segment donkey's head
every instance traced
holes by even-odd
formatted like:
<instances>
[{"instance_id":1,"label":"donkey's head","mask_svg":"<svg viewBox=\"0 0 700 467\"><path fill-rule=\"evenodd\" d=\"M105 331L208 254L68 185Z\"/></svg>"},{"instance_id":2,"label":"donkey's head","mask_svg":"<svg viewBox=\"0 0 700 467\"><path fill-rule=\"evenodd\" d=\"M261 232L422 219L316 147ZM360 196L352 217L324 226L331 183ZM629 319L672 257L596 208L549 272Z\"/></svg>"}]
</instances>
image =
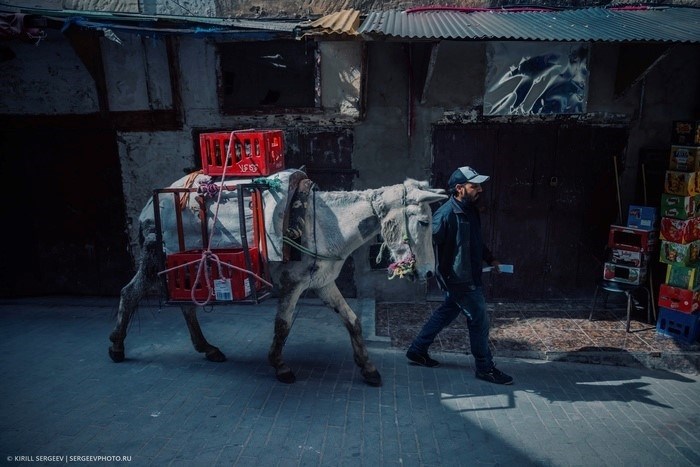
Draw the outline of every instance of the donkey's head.
<instances>
[{"instance_id":1,"label":"donkey's head","mask_svg":"<svg viewBox=\"0 0 700 467\"><path fill-rule=\"evenodd\" d=\"M408 179L402 184L384 188L376 199L382 203L379 207L381 223L381 233L385 243L389 250L393 262L390 266L389 271L390 278L398 276L413 279L417 278L424 280L432 276L435 266L435 259L432 244L432 214L428 204L447 198L442 189L430 189L428 183Z\"/></svg>"}]
</instances>

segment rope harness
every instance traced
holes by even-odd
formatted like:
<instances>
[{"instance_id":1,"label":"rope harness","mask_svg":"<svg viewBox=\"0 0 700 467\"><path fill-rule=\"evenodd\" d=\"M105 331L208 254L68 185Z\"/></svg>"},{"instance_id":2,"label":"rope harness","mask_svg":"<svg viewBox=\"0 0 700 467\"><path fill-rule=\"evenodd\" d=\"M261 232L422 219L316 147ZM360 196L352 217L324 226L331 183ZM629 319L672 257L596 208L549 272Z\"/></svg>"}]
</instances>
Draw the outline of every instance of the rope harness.
<instances>
[{"instance_id":1,"label":"rope harness","mask_svg":"<svg viewBox=\"0 0 700 467\"><path fill-rule=\"evenodd\" d=\"M388 266L388 279L391 280L397 277L402 278L405 276L412 276L416 274L416 260L410 242L410 235L408 227L407 198L407 192L405 184L403 184L402 204L403 208L403 215L404 221L403 225L402 242L407 245L410 253L406 258L397 262L390 263ZM385 239L381 245L378 253L375 259L376 264L381 263L385 249L389 246ZM374 205L374 196L369 201L375 216L382 222L382 217Z\"/></svg>"},{"instance_id":2,"label":"rope harness","mask_svg":"<svg viewBox=\"0 0 700 467\"><path fill-rule=\"evenodd\" d=\"M290 216L292 218L290 227L286 229L285 234L282 239L284 243L296 249L302 253L317 259L336 261L344 260L338 256L331 256L318 253L318 249L316 231L316 196L317 186L313 181L309 190L312 196L312 203L313 209L312 213L313 237L314 251L308 248L299 243L302 235L304 224L303 216L306 209L306 198L308 194L298 192L294 195L296 199L293 201Z\"/></svg>"}]
</instances>

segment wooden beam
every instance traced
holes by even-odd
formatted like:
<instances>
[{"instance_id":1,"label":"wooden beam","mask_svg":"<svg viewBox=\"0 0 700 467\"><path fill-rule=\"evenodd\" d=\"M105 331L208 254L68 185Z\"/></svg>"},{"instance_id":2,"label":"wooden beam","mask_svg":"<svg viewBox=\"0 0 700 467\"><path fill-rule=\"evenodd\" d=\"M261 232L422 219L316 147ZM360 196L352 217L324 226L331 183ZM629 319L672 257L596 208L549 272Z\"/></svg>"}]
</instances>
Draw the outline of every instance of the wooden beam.
<instances>
[{"instance_id":1,"label":"wooden beam","mask_svg":"<svg viewBox=\"0 0 700 467\"><path fill-rule=\"evenodd\" d=\"M424 85L422 90L420 100L421 104L426 104L426 97L430 82L434 71L435 65L437 59L440 42L436 43L432 44L431 52L428 67L426 74Z\"/></svg>"},{"instance_id":2,"label":"wooden beam","mask_svg":"<svg viewBox=\"0 0 700 467\"><path fill-rule=\"evenodd\" d=\"M105 73L103 58L99 40L100 36L99 32L94 30L82 29L75 26L71 26L64 31L64 35L68 38L69 42L93 79L95 84L97 94L99 109L100 113L105 114L109 111L109 105Z\"/></svg>"}]
</instances>

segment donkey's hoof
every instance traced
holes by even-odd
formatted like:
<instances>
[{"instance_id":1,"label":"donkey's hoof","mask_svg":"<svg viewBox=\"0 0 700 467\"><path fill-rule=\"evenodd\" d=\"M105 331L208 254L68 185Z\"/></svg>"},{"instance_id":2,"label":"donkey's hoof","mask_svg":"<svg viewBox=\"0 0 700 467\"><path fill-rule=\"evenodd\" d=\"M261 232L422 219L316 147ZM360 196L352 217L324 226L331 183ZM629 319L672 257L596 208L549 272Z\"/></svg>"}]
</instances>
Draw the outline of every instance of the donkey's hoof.
<instances>
[{"instance_id":1,"label":"donkey's hoof","mask_svg":"<svg viewBox=\"0 0 700 467\"><path fill-rule=\"evenodd\" d=\"M288 370L278 371L276 372L276 376L278 380L279 381L286 384L291 384L295 382L296 378L294 374L291 370L287 369Z\"/></svg>"},{"instance_id":2,"label":"donkey's hoof","mask_svg":"<svg viewBox=\"0 0 700 467\"><path fill-rule=\"evenodd\" d=\"M226 361L226 357L225 356L219 349L214 347L214 348L210 350L205 353L206 358L210 361L219 363L222 362Z\"/></svg>"},{"instance_id":3,"label":"donkey's hoof","mask_svg":"<svg viewBox=\"0 0 700 467\"><path fill-rule=\"evenodd\" d=\"M368 385L375 387L378 387L382 385L382 381L380 373L376 370L365 372L363 370L362 375Z\"/></svg>"},{"instance_id":4,"label":"donkey's hoof","mask_svg":"<svg viewBox=\"0 0 700 467\"><path fill-rule=\"evenodd\" d=\"M113 350L110 346L109 351L109 355L113 362L118 363L123 362L125 359L125 354L124 350L117 351Z\"/></svg>"}]
</instances>

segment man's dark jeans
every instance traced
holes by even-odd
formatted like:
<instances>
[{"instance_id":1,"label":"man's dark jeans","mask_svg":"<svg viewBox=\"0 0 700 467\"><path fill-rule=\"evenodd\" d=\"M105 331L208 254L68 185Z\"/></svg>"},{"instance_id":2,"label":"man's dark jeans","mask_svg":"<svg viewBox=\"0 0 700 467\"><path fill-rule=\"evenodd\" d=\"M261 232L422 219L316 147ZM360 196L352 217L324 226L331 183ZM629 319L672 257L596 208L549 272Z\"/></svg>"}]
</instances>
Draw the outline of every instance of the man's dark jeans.
<instances>
[{"instance_id":1,"label":"man's dark jeans","mask_svg":"<svg viewBox=\"0 0 700 467\"><path fill-rule=\"evenodd\" d=\"M494 367L493 360L489 345L489 334L490 324L482 287L477 287L472 291L453 293L447 292L444 301L432 314L410 346L408 350L422 354L428 354L428 348L433 342L440 331L449 324L462 312L467 316L471 351L474 357L476 370L482 372L488 372Z\"/></svg>"}]
</instances>

